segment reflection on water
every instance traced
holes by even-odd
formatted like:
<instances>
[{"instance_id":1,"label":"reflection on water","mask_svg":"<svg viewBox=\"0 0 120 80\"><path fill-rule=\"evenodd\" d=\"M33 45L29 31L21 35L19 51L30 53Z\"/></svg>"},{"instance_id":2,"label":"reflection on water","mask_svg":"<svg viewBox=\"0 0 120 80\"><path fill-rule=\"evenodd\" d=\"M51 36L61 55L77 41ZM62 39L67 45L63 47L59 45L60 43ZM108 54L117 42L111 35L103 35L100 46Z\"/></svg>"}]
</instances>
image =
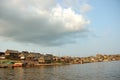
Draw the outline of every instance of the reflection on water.
<instances>
[{"instance_id":1,"label":"reflection on water","mask_svg":"<svg viewBox=\"0 0 120 80\"><path fill-rule=\"evenodd\" d=\"M42 66L38 68L39 67L35 68L13 68L15 69L9 68L3 69L2 67L0 70L0 80L119 80L120 78L120 61L116 61L112 62L105 62L97 63L85 64L73 65L57 66Z\"/></svg>"}]
</instances>

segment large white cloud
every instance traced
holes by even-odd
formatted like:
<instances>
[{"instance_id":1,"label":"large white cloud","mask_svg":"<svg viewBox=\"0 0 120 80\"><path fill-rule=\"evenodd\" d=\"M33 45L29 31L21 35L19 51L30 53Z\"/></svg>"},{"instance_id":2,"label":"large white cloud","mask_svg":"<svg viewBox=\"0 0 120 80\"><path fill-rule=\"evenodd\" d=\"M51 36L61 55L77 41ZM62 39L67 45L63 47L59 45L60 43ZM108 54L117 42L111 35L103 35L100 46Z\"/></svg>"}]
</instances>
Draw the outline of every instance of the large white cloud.
<instances>
[{"instance_id":1,"label":"large white cloud","mask_svg":"<svg viewBox=\"0 0 120 80\"><path fill-rule=\"evenodd\" d=\"M84 33L86 28L85 26L90 23L90 21L86 19L84 15L80 14L75 12L72 7L63 8L65 7L63 7L58 3L54 0L15 0L7 1L9 0L1 0L0 5L0 36L3 37L11 39L18 42L34 43L37 44L44 45L48 46L61 45L68 43L74 42L75 35L79 33L80 34Z\"/></svg>"}]
</instances>

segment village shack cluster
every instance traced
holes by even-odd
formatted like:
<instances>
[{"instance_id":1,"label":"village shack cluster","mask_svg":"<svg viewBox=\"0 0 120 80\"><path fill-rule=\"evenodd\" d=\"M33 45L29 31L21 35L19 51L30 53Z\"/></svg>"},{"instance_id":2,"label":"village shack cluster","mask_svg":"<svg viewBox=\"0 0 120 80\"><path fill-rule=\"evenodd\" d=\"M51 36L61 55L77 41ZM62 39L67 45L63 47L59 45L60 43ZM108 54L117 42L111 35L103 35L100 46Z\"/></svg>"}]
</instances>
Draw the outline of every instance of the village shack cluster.
<instances>
[{"instance_id":1,"label":"village shack cluster","mask_svg":"<svg viewBox=\"0 0 120 80\"><path fill-rule=\"evenodd\" d=\"M62 57L58 56L55 56L51 54L44 54L32 52L24 51L20 52L16 50L7 50L4 52L0 52L0 66L4 64L8 64L8 63L10 64L11 63L15 64L15 62L17 67L17 62L18 64L19 62L18 66L21 66L19 64L27 63L25 64L28 66L34 66L49 65L59 65L63 64L61 65L66 64L82 64L87 63L98 62L111 61L115 61L120 60L120 54L108 55L96 54L96 56L82 57L74 57L66 56Z\"/></svg>"}]
</instances>

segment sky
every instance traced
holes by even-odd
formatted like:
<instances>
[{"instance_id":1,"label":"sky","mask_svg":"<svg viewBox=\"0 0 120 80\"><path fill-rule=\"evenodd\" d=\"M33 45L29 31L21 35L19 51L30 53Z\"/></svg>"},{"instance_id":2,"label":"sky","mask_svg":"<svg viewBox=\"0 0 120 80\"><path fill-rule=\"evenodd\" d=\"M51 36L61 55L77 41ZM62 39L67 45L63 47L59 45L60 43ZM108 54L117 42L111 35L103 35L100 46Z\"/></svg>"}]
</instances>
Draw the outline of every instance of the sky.
<instances>
[{"instance_id":1,"label":"sky","mask_svg":"<svg viewBox=\"0 0 120 80\"><path fill-rule=\"evenodd\" d=\"M120 11L120 1L118 0L10 0L12 1L6 0L1 0L0 5L0 51L4 51L8 49L16 50L20 51L39 52L43 54L47 54L47 53L59 56L77 56L81 57L86 56L93 56L97 54L119 54L120 52L120 47L119 49L120 43L120 35L119 37L120 31L120 15L119 17Z\"/></svg>"}]
</instances>

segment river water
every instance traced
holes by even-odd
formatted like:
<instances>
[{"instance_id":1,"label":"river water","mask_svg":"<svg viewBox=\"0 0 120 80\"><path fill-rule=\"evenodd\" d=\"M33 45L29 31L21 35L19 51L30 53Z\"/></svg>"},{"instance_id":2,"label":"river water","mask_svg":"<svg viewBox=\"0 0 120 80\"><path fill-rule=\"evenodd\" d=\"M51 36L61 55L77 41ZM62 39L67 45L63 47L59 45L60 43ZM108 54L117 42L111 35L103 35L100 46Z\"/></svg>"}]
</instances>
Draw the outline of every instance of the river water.
<instances>
[{"instance_id":1,"label":"river water","mask_svg":"<svg viewBox=\"0 0 120 80\"><path fill-rule=\"evenodd\" d=\"M32 68L13 68L15 69L9 68L0 68L0 80L120 80L120 61L114 61L110 62L107 62L93 63L72 65L56 66L44 66Z\"/></svg>"}]
</instances>

